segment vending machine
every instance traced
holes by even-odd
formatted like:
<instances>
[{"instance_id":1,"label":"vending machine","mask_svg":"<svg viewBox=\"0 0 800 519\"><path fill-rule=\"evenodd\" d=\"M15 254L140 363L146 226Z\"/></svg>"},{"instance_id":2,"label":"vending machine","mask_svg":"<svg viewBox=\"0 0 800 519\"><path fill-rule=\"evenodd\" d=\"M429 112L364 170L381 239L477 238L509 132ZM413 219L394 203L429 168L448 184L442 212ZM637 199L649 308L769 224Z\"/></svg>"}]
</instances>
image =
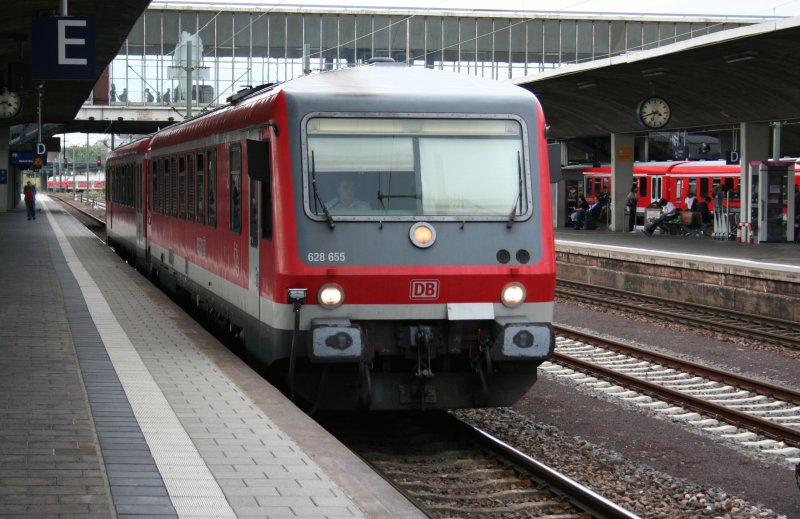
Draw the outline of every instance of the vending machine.
<instances>
[{"instance_id":1,"label":"vending machine","mask_svg":"<svg viewBox=\"0 0 800 519\"><path fill-rule=\"evenodd\" d=\"M791 162L765 161L752 166L753 187L757 195L753 209L754 216L757 222L757 236L758 242L778 242L793 241L795 232L793 219L794 211L794 194L793 190L795 174L795 164Z\"/></svg>"}]
</instances>

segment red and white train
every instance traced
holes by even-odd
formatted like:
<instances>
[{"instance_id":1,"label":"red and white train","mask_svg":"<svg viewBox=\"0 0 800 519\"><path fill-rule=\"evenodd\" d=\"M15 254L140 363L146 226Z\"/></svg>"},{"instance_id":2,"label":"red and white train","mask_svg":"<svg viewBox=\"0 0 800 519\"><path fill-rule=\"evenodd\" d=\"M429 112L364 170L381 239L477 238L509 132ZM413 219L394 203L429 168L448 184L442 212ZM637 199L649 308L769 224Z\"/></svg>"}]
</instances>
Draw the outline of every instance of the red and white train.
<instances>
[{"instance_id":1,"label":"red and white train","mask_svg":"<svg viewBox=\"0 0 800 519\"><path fill-rule=\"evenodd\" d=\"M551 354L555 343L552 328L555 264L544 115L534 95L520 88L499 82L389 63L376 64L319 74L236 94L225 107L181 123L113 151L108 160L107 232L110 243L174 294L189 294L192 302L240 336L248 357L280 377L288 394L321 409L419 409L511 405L535 383L537 366Z\"/></svg>"},{"instance_id":2,"label":"red and white train","mask_svg":"<svg viewBox=\"0 0 800 519\"><path fill-rule=\"evenodd\" d=\"M714 195L716 186L721 186L725 206L737 211L740 206L740 193L739 186L741 166L737 164L728 164L724 161L679 161L675 162L655 162L635 163L633 172L634 183L638 188L639 199L638 206L641 210L663 197L681 209L685 210L685 199L689 192L694 193L698 200L710 199L709 210L714 210ZM603 192L611 193L611 166L579 167L583 174L583 192L589 201L594 201ZM795 184L800 186L800 175L795 175Z\"/></svg>"},{"instance_id":3,"label":"red and white train","mask_svg":"<svg viewBox=\"0 0 800 519\"><path fill-rule=\"evenodd\" d=\"M50 177L47 182L48 190L82 191L87 190L87 185L89 190L100 190L105 189L106 185L105 177L96 175L89 178L87 182L85 175L81 177L75 176Z\"/></svg>"}]
</instances>

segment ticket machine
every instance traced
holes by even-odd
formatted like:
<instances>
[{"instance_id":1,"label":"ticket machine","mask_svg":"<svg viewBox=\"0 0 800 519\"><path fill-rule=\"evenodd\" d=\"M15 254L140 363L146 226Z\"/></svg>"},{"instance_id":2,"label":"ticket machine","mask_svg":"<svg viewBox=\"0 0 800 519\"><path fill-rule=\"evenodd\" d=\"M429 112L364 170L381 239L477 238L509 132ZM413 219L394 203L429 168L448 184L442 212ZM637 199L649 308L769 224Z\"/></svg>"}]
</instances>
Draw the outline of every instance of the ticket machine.
<instances>
[{"instance_id":1,"label":"ticket machine","mask_svg":"<svg viewBox=\"0 0 800 519\"><path fill-rule=\"evenodd\" d=\"M751 163L751 175L754 194L752 209L752 215L757 225L757 242L778 242L793 241L795 232L793 219L794 207L795 164L791 162L765 161Z\"/></svg>"}]
</instances>

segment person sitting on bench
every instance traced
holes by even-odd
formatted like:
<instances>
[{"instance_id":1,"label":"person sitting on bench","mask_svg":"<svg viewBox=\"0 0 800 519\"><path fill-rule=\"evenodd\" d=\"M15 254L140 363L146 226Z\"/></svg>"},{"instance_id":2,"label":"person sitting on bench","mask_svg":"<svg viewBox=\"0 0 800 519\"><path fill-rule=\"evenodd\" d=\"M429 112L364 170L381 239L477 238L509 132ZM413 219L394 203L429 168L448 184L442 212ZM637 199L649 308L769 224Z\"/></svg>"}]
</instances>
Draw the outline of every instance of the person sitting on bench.
<instances>
[{"instance_id":1,"label":"person sitting on bench","mask_svg":"<svg viewBox=\"0 0 800 519\"><path fill-rule=\"evenodd\" d=\"M665 222L670 220L676 217L679 211L675 205L663 198L661 198L658 203L661 208L661 212L660 216L656 218L647 226L641 231L648 236L652 236L654 230Z\"/></svg>"},{"instance_id":2,"label":"person sitting on bench","mask_svg":"<svg viewBox=\"0 0 800 519\"><path fill-rule=\"evenodd\" d=\"M575 221L574 228L577 230L584 228L588 230L593 230L597 228L597 221L601 213L603 205L601 200L598 198L580 218Z\"/></svg>"}]
</instances>

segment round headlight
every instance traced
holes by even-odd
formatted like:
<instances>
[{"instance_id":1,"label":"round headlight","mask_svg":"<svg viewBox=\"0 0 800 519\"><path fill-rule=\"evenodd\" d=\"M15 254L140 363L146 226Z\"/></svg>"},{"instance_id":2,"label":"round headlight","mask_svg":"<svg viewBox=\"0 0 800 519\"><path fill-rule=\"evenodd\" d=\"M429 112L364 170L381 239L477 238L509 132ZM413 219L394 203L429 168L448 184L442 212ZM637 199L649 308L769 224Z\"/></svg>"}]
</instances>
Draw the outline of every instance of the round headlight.
<instances>
[{"instance_id":1,"label":"round headlight","mask_svg":"<svg viewBox=\"0 0 800 519\"><path fill-rule=\"evenodd\" d=\"M325 308L332 309L338 307L343 303L344 297L343 289L339 286L334 284L328 284L321 287L318 293L318 301L321 306Z\"/></svg>"},{"instance_id":2,"label":"round headlight","mask_svg":"<svg viewBox=\"0 0 800 519\"><path fill-rule=\"evenodd\" d=\"M518 282L513 282L504 287L501 293L501 300L504 305L508 307L514 307L518 306L524 302L526 297L526 292L524 286Z\"/></svg>"},{"instance_id":3,"label":"round headlight","mask_svg":"<svg viewBox=\"0 0 800 519\"><path fill-rule=\"evenodd\" d=\"M427 248L433 245L436 239L435 229L429 223L423 222L418 222L411 227L409 233L409 237L414 245L420 248Z\"/></svg>"}]
</instances>

